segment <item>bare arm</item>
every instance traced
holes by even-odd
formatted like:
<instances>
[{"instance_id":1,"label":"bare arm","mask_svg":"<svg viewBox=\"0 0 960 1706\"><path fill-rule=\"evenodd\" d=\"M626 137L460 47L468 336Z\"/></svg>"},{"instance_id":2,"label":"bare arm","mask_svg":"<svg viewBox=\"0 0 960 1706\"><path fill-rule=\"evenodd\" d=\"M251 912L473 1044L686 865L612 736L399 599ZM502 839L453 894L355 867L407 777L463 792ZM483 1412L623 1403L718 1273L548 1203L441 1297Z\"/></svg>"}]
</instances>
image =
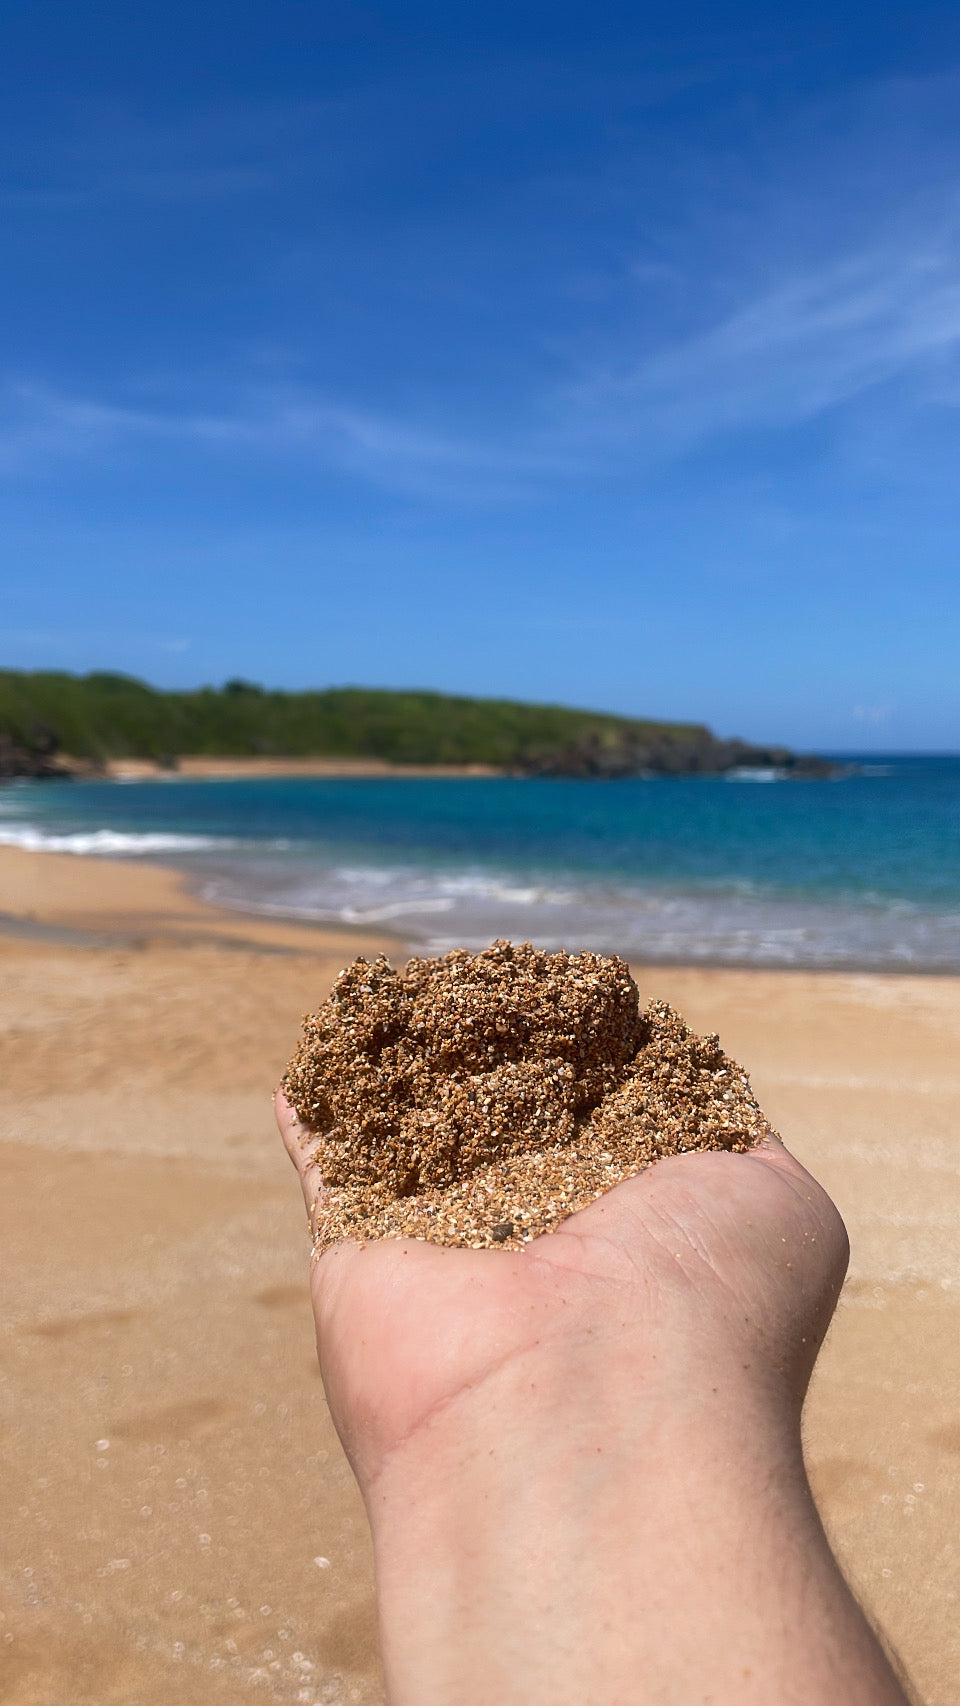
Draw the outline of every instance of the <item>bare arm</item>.
<instances>
[{"instance_id":1,"label":"bare arm","mask_svg":"<svg viewBox=\"0 0 960 1706\"><path fill-rule=\"evenodd\" d=\"M809 1492L800 1451L799 1415L810 1371L835 1303L846 1261L846 1235L829 1199L779 1144L749 1155L680 1156L625 1184L522 1252L458 1251L405 1242L336 1247L314 1265L313 1282L321 1363L331 1408L363 1491L374 1537L383 1651L391 1706L716 1706L906 1706L904 1695L833 1559ZM306 1159L312 1146L281 1105L281 1125L312 1204L320 1185Z\"/></svg>"}]
</instances>

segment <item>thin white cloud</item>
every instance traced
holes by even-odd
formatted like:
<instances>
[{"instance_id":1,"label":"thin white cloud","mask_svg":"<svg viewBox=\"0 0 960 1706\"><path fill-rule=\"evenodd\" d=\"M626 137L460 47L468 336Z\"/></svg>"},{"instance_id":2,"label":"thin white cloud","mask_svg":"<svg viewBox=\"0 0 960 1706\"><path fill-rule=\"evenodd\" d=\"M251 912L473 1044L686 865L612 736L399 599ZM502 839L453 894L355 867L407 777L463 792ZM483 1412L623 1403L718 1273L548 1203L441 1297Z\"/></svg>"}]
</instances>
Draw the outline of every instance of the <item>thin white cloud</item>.
<instances>
[{"instance_id":1,"label":"thin white cloud","mask_svg":"<svg viewBox=\"0 0 960 1706\"><path fill-rule=\"evenodd\" d=\"M0 471L12 477L47 474L66 461L102 458L136 440L151 437L215 436L220 428L229 424L202 416L190 418L60 393L48 387L29 383L8 384L0 399Z\"/></svg>"},{"instance_id":2,"label":"thin white cloud","mask_svg":"<svg viewBox=\"0 0 960 1706\"><path fill-rule=\"evenodd\" d=\"M143 453L151 443L188 443L216 454L245 454L345 473L391 490L454 501L514 498L558 480L639 473L741 432L777 433L839 409L893 378L913 380L908 407L955 400L952 360L960 351L960 240L944 227L932 238L913 237L842 257L749 298L715 326L632 365L610 359L602 367L529 401L527 419L470 436L301 387L234 386L226 405L216 410L133 405L65 394L35 385L10 385L0 400L0 470L10 476L42 474L69 460L109 461Z\"/></svg>"},{"instance_id":3,"label":"thin white cloud","mask_svg":"<svg viewBox=\"0 0 960 1706\"><path fill-rule=\"evenodd\" d=\"M699 336L662 351L631 368L619 371L611 364L567 389L566 400L584 439L674 455L732 431L787 429L841 406L889 379L924 369L960 348L960 243L942 241L935 245L916 242L902 251L878 249L848 257L788 281L742 305L725 320Z\"/></svg>"},{"instance_id":4,"label":"thin white cloud","mask_svg":"<svg viewBox=\"0 0 960 1706\"><path fill-rule=\"evenodd\" d=\"M308 392L246 390L222 413L131 407L62 394L41 387L21 384L9 387L0 405L0 471L11 477L47 474L66 461L116 462L157 443L187 443L222 453L248 454L345 472L392 489L416 495L458 499L515 496L522 484L556 471L557 457L519 444L487 444L429 430L399 418L316 397Z\"/></svg>"}]
</instances>

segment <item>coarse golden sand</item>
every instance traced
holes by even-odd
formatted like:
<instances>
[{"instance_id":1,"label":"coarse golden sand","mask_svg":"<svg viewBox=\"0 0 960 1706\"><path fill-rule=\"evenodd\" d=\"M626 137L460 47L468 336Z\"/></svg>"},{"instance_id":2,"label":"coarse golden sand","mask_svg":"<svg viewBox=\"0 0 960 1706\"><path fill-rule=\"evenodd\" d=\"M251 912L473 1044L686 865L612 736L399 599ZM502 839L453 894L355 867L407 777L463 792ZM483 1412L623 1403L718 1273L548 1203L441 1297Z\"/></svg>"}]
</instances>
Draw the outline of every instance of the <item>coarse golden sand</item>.
<instances>
[{"instance_id":1,"label":"coarse golden sand","mask_svg":"<svg viewBox=\"0 0 960 1706\"><path fill-rule=\"evenodd\" d=\"M637 987L624 960L587 953L551 953L499 940L477 955L458 949L438 959L412 958L400 973L384 958L357 961L341 973L328 1000L310 1017L282 1082L288 1100L317 1139L316 1157L324 1183L317 1213L316 1238L321 1249L338 1240L411 1237L448 1245L519 1247L663 1156L704 1149L747 1150L771 1132L741 1068L724 1054L716 1036L699 1037L666 1003L653 1002L641 1012Z\"/></svg>"}]
</instances>

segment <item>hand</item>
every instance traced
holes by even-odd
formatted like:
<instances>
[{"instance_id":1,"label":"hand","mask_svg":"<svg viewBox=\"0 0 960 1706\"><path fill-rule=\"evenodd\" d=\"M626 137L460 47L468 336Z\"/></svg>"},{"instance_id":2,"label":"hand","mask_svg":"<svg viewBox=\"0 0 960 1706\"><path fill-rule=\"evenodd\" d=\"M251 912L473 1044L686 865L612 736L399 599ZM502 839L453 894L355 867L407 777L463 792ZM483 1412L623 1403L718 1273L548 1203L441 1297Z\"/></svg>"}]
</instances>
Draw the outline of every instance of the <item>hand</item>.
<instances>
[{"instance_id":1,"label":"hand","mask_svg":"<svg viewBox=\"0 0 960 1706\"><path fill-rule=\"evenodd\" d=\"M320 1361L331 1411L363 1492L374 1534L385 1664L394 1706L597 1703L797 1701L902 1706L902 1694L836 1570L810 1500L800 1453L799 1416L809 1376L837 1298L847 1262L847 1234L828 1196L780 1144L773 1140L746 1154L698 1153L662 1160L518 1252L445 1248L409 1240L337 1245L315 1261L311 1275ZM280 1095L277 1116L312 1218L322 1191L310 1138Z\"/></svg>"},{"instance_id":2,"label":"hand","mask_svg":"<svg viewBox=\"0 0 960 1706\"><path fill-rule=\"evenodd\" d=\"M363 1488L428 1418L468 1393L479 1396L485 1379L508 1358L542 1354L551 1339L561 1338L565 1361L577 1343L583 1355L628 1356L643 1379L672 1377L687 1381L706 1351L711 1367L725 1358L793 1411L798 1409L842 1282L847 1260L846 1233L831 1200L779 1142L774 1141L752 1152L692 1154L670 1158L625 1183L521 1251L452 1249L409 1240L337 1245L313 1265L312 1279L321 1366L332 1413ZM309 1214L314 1215L323 1187L312 1154L317 1144L279 1093L277 1122L300 1175Z\"/></svg>"}]
</instances>

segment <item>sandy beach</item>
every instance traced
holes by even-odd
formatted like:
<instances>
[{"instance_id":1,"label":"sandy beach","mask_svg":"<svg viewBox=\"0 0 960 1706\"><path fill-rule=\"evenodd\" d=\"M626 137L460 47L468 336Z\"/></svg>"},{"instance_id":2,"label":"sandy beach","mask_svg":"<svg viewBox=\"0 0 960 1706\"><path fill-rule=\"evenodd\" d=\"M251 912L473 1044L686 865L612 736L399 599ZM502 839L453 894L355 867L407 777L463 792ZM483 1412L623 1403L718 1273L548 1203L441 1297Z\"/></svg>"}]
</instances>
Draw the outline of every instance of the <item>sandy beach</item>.
<instances>
[{"instance_id":1,"label":"sandy beach","mask_svg":"<svg viewBox=\"0 0 960 1706\"><path fill-rule=\"evenodd\" d=\"M104 778L119 781L139 781L172 779L213 780L311 777L321 779L355 778L452 777L498 776L504 773L499 768L481 763L454 765L430 764L403 764L369 758L335 758L226 757L185 755L177 759L175 769L144 759L133 758L107 761L103 772ZM66 768L82 772L84 767L81 761L66 760Z\"/></svg>"},{"instance_id":2,"label":"sandy beach","mask_svg":"<svg viewBox=\"0 0 960 1706\"><path fill-rule=\"evenodd\" d=\"M0 1213L7 1280L0 1387L6 1505L0 1561L0 1696L14 1706L231 1706L249 1699L331 1706L381 1702L369 1548L361 1504L326 1412L315 1360L306 1284L308 1247L299 1189L272 1127L271 1094L306 1009L316 1005L345 961L396 941L222 913L191 896L174 873L152 867L0 848ZM748 1067L760 1100L790 1146L836 1197L852 1237L851 1273L812 1388L806 1419L807 1458L825 1524L852 1583L899 1653L924 1706L950 1706L960 1659L960 979L635 967L643 996L662 995Z\"/></svg>"}]
</instances>

